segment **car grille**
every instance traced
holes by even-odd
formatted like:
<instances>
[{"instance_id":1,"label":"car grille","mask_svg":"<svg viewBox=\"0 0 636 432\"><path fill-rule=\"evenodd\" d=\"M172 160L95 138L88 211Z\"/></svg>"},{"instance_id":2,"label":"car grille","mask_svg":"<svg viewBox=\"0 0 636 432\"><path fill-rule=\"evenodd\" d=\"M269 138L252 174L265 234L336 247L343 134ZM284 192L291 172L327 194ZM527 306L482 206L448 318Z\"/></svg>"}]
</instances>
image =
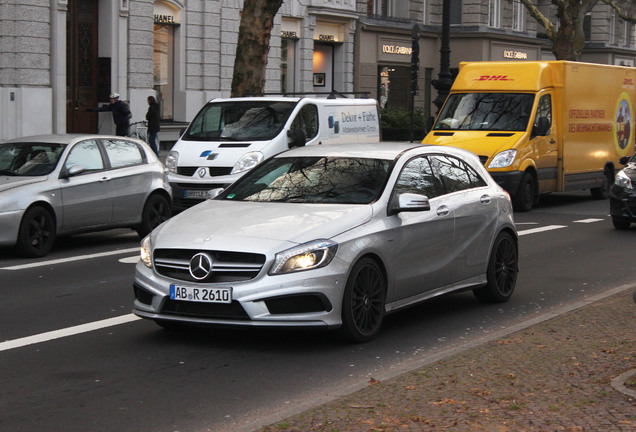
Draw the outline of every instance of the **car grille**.
<instances>
[{"instance_id":1,"label":"car grille","mask_svg":"<svg viewBox=\"0 0 636 432\"><path fill-rule=\"evenodd\" d=\"M161 313L166 314L203 318L232 319L239 320L248 320L249 316L238 302L234 301L230 304L220 304L182 301L178 300L172 300L168 298L164 302Z\"/></svg>"},{"instance_id":2,"label":"car grille","mask_svg":"<svg viewBox=\"0 0 636 432\"><path fill-rule=\"evenodd\" d=\"M154 251L154 262L155 270L161 275L174 279L195 283L228 283L248 281L256 277L261 270L265 262L265 255L249 253L220 251L208 251L173 249L159 249ZM205 252L213 258L214 262L210 275L201 281L191 277L189 266L191 258L199 252Z\"/></svg>"},{"instance_id":3,"label":"car grille","mask_svg":"<svg viewBox=\"0 0 636 432\"><path fill-rule=\"evenodd\" d=\"M208 167L208 171L210 176L223 176L228 175L232 172L232 167ZM199 167L195 166L195 167L189 166L191 167L177 167L177 174L185 176L193 176Z\"/></svg>"}]
</instances>

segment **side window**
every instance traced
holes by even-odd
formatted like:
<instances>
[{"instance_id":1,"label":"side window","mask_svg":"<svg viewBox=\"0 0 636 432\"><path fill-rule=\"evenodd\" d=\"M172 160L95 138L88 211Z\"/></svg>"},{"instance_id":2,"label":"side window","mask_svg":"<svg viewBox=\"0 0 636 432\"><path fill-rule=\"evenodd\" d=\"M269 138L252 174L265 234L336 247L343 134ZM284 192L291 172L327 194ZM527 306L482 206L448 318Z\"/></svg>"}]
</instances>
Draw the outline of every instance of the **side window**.
<instances>
[{"instance_id":1,"label":"side window","mask_svg":"<svg viewBox=\"0 0 636 432\"><path fill-rule=\"evenodd\" d=\"M404 193L413 193L427 196L430 199L440 195L442 191L438 180L434 173L427 157L418 157L409 161L402 170L397 180L395 190L396 194L400 195Z\"/></svg>"},{"instance_id":2,"label":"side window","mask_svg":"<svg viewBox=\"0 0 636 432\"><path fill-rule=\"evenodd\" d=\"M468 189L485 185L485 181L471 168L466 165L462 160L449 156L436 155L431 158L432 162L440 176L446 193L450 193Z\"/></svg>"},{"instance_id":3,"label":"side window","mask_svg":"<svg viewBox=\"0 0 636 432\"><path fill-rule=\"evenodd\" d=\"M97 142L93 140L88 140L76 144L70 152L65 163L65 168L69 169L74 166L79 165L85 168L86 171L96 171L103 170L104 166L101 154Z\"/></svg>"},{"instance_id":4,"label":"side window","mask_svg":"<svg viewBox=\"0 0 636 432\"><path fill-rule=\"evenodd\" d=\"M117 168L138 165L143 163L143 157L140 148L135 143L122 140L104 140L103 143L112 168Z\"/></svg>"},{"instance_id":5,"label":"side window","mask_svg":"<svg viewBox=\"0 0 636 432\"><path fill-rule=\"evenodd\" d=\"M295 119L293 120L291 128L292 130L301 129L305 132L306 142L316 137L318 130L319 121L318 120L318 110L317 105L309 104L302 107Z\"/></svg>"},{"instance_id":6,"label":"side window","mask_svg":"<svg viewBox=\"0 0 636 432\"><path fill-rule=\"evenodd\" d=\"M535 128L538 124L539 118L543 117L547 118L551 128L552 122L551 97L549 94L543 96L540 98L534 122Z\"/></svg>"}]
</instances>

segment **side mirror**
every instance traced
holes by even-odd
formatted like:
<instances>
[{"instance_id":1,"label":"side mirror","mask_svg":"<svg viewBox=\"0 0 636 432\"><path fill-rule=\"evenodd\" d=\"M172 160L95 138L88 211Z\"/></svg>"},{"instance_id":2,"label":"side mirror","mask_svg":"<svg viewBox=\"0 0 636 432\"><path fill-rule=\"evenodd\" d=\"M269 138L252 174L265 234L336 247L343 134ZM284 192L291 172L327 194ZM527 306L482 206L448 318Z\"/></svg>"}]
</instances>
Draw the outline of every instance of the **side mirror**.
<instances>
[{"instance_id":1,"label":"side mirror","mask_svg":"<svg viewBox=\"0 0 636 432\"><path fill-rule=\"evenodd\" d=\"M298 128L293 130L289 130L287 134L290 140L288 145L290 149L296 147L300 147L305 145L306 141L306 137L305 132L300 128Z\"/></svg>"},{"instance_id":2,"label":"side mirror","mask_svg":"<svg viewBox=\"0 0 636 432\"><path fill-rule=\"evenodd\" d=\"M389 216L403 212L430 211L430 203L428 197L419 194L407 193L393 196L389 209Z\"/></svg>"},{"instance_id":3,"label":"side mirror","mask_svg":"<svg viewBox=\"0 0 636 432\"><path fill-rule=\"evenodd\" d=\"M630 157L631 156L624 156L619 159L619 163L623 165L627 165L629 161Z\"/></svg>"},{"instance_id":4,"label":"side mirror","mask_svg":"<svg viewBox=\"0 0 636 432\"><path fill-rule=\"evenodd\" d=\"M207 195L207 199L213 199L222 193L225 190L222 188L215 188L210 190L209 190L206 195Z\"/></svg>"},{"instance_id":5,"label":"side mirror","mask_svg":"<svg viewBox=\"0 0 636 432\"><path fill-rule=\"evenodd\" d=\"M550 121L545 117L540 117L537 122L535 126L533 127L532 134L533 137L538 136L545 136L549 134L550 128Z\"/></svg>"}]
</instances>

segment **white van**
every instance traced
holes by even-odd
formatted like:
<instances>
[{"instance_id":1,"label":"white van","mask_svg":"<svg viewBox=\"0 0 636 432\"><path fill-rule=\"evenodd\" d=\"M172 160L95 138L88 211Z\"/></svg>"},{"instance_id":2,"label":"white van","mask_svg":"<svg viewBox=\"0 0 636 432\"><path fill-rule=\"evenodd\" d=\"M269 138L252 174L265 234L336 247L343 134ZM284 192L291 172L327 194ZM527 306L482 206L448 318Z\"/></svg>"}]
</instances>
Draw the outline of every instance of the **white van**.
<instances>
[{"instance_id":1,"label":"white van","mask_svg":"<svg viewBox=\"0 0 636 432\"><path fill-rule=\"evenodd\" d=\"M169 179L173 192L173 209L178 212L205 200L210 189L226 187L265 159L293 147L317 144L346 143L365 143L378 142L380 138L379 115L377 101L370 99L287 97L282 96L212 99L202 108L173 147L165 162L169 172Z\"/></svg>"}]
</instances>

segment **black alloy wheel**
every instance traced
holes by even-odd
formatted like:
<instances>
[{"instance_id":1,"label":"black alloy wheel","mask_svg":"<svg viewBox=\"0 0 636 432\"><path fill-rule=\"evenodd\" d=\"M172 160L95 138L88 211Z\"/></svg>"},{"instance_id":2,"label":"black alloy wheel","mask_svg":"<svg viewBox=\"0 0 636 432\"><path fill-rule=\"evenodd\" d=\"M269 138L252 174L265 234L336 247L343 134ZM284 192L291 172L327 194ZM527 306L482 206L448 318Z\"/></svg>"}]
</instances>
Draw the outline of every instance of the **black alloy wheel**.
<instances>
[{"instance_id":1,"label":"black alloy wheel","mask_svg":"<svg viewBox=\"0 0 636 432\"><path fill-rule=\"evenodd\" d=\"M384 276L378 264L372 258L366 257L358 261L353 268L346 285L342 307L342 317L343 325L340 331L346 339L353 342L365 342L374 338L379 331L384 317L385 308L386 284Z\"/></svg>"},{"instance_id":2,"label":"black alloy wheel","mask_svg":"<svg viewBox=\"0 0 636 432\"><path fill-rule=\"evenodd\" d=\"M47 209L39 206L28 208L23 217L19 229L17 242L16 246L20 255L27 257L41 257L46 255L52 248L55 236L55 222L53 217Z\"/></svg>"},{"instance_id":3,"label":"black alloy wheel","mask_svg":"<svg viewBox=\"0 0 636 432\"><path fill-rule=\"evenodd\" d=\"M501 303L507 301L511 296L514 290L516 283L518 271L518 247L517 243L511 234L504 231L499 234L494 243L488 265L487 274L487 284L473 291L476 297L482 301L494 303Z\"/></svg>"},{"instance_id":4,"label":"black alloy wheel","mask_svg":"<svg viewBox=\"0 0 636 432\"><path fill-rule=\"evenodd\" d=\"M171 217L171 205L167 198L159 194L153 194L148 199L144 207L142 214L142 219L141 223L137 228L138 235L142 238L149 234L152 230Z\"/></svg>"}]
</instances>

